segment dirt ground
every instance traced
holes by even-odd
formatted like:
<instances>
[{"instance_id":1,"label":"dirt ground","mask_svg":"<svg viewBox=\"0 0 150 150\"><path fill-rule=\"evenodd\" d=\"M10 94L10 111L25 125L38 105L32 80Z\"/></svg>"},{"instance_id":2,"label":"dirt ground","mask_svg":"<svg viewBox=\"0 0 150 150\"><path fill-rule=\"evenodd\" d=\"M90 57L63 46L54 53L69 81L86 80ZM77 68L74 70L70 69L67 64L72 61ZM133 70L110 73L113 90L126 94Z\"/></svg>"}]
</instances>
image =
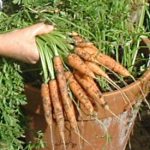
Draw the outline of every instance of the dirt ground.
<instances>
[{"instance_id":1,"label":"dirt ground","mask_svg":"<svg viewBox=\"0 0 150 150\"><path fill-rule=\"evenodd\" d=\"M148 110L148 108L144 110L142 108L142 112L140 113L141 117L142 118L138 117L137 117L133 131L131 134L129 142L127 146L126 150L150 150L150 110ZM149 100L150 102L150 98L149 96Z\"/></svg>"}]
</instances>

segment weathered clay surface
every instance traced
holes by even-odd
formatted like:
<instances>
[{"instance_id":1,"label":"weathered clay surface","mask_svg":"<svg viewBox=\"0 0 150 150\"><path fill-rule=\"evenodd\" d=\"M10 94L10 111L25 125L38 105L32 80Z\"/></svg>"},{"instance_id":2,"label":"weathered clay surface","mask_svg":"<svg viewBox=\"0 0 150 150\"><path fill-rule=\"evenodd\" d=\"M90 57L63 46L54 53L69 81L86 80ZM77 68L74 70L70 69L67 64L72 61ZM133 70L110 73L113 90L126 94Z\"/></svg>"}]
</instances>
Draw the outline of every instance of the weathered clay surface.
<instances>
[{"instance_id":1,"label":"weathered clay surface","mask_svg":"<svg viewBox=\"0 0 150 150\"><path fill-rule=\"evenodd\" d=\"M134 117L132 116L130 112L125 112L120 115L119 116L121 121L119 121L112 117L110 118L104 119L102 122L103 124L107 129L109 131L105 132L105 131L103 127L95 121L88 121L78 122L79 127L82 137L86 139L89 143L88 145L85 141L81 140L81 144L82 150L92 150L103 150L104 147L107 150L124 150L128 139L129 134L133 126L134 121ZM31 129L33 130L33 134L30 133L32 132L28 132L28 140L33 140L34 135L33 137L35 131L42 130L44 133L44 140L46 141L47 145L47 147L43 150L51 150L51 142L49 129L46 124L44 118L44 117L37 115L33 114L28 116L31 118L29 126L31 131ZM71 132L69 126L66 125L66 129L65 133L67 150L78 150L80 149L79 138L74 132ZM60 138L57 131L56 124L53 125L53 130L55 144L55 150L63 150L63 146ZM106 132L107 133L109 137L107 140L107 137Z\"/></svg>"}]
</instances>

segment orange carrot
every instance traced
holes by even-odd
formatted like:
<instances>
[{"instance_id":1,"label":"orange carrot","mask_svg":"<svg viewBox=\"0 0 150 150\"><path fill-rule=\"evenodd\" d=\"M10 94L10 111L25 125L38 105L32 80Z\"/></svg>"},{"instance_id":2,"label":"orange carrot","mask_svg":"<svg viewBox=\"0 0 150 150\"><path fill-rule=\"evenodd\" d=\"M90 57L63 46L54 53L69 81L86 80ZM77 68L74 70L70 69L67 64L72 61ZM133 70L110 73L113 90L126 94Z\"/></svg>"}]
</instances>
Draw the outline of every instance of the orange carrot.
<instances>
[{"instance_id":1,"label":"orange carrot","mask_svg":"<svg viewBox=\"0 0 150 150\"><path fill-rule=\"evenodd\" d=\"M91 46L80 47L76 47L75 49L75 53L79 55L82 58L89 61L92 61L101 65L103 65L107 67L113 71L118 73L124 76L131 76L127 69L123 67L120 63L117 62L112 58L111 57L106 55L99 52L97 48L93 45L89 45Z\"/></svg>"},{"instance_id":2,"label":"orange carrot","mask_svg":"<svg viewBox=\"0 0 150 150\"><path fill-rule=\"evenodd\" d=\"M74 75L77 80L80 84L90 97L96 101L98 103L96 104L100 104L101 103L100 99L102 98L102 94L101 92L92 78L85 75L81 74L80 73L76 71L75 73L74 71ZM105 102L102 102L102 104L105 104Z\"/></svg>"},{"instance_id":3,"label":"orange carrot","mask_svg":"<svg viewBox=\"0 0 150 150\"><path fill-rule=\"evenodd\" d=\"M66 149L65 143L64 128L64 118L63 111L59 98L59 93L58 89L57 82L56 80L50 80L49 83L49 87L51 95L51 98L52 102L55 115L56 121L60 135L62 139L64 145L64 149Z\"/></svg>"},{"instance_id":4,"label":"orange carrot","mask_svg":"<svg viewBox=\"0 0 150 150\"><path fill-rule=\"evenodd\" d=\"M68 94L67 84L66 81L63 65L63 63L60 57L59 56L55 56L54 59L54 68L56 72L56 76L57 78L58 84L60 91L60 92L62 99L63 104L65 112L66 112L66 115L70 123L71 127L75 130L77 130L78 127L76 119L74 110L72 102Z\"/></svg>"},{"instance_id":5,"label":"orange carrot","mask_svg":"<svg viewBox=\"0 0 150 150\"><path fill-rule=\"evenodd\" d=\"M98 54L98 53L97 49L94 49L88 46L84 47L86 46L81 47L83 46L79 47L76 47L74 51L75 53L85 60L90 61L96 62L95 61L97 60L95 59Z\"/></svg>"},{"instance_id":6,"label":"orange carrot","mask_svg":"<svg viewBox=\"0 0 150 150\"><path fill-rule=\"evenodd\" d=\"M68 64L72 67L80 72L89 76L93 78L95 78L95 75L94 74L88 67L81 58L77 55L72 53L73 54L69 54L67 58L68 60Z\"/></svg>"},{"instance_id":7,"label":"orange carrot","mask_svg":"<svg viewBox=\"0 0 150 150\"><path fill-rule=\"evenodd\" d=\"M85 75L81 75L79 72L75 72L74 74L76 79L77 79L77 80L85 90L92 99L96 101L96 104L99 104L103 107L104 107L104 109L108 111L119 120L120 120L118 116L112 112L107 103L104 99L101 92L97 86L93 79ZM100 105L96 105L98 106Z\"/></svg>"},{"instance_id":8,"label":"orange carrot","mask_svg":"<svg viewBox=\"0 0 150 150\"><path fill-rule=\"evenodd\" d=\"M107 66L107 67L115 72L119 73L120 75L127 76L131 76L131 75L126 68L124 68L121 64L117 62L112 58L104 54L100 53L97 55L97 60L99 63L104 65Z\"/></svg>"},{"instance_id":9,"label":"orange carrot","mask_svg":"<svg viewBox=\"0 0 150 150\"><path fill-rule=\"evenodd\" d=\"M53 134L52 131L52 106L50 97L50 93L48 85L49 84L43 83L41 87L41 95L43 103L44 115L47 123L50 128L51 138L52 145L52 149L54 150Z\"/></svg>"},{"instance_id":10,"label":"orange carrot","mask_svg":"<svg viewBox=\"0 0 150 150\"><path fill-rule=\"evenodd\" d=\"M96 74L105 78L107 81L109 83L113 86L118 90L120 91L123 97L124 98L126 98L124 100L126 104L126 99L127 101L130 105L131 109L132 107L132 106L129 99L124 92L122 92L119 86L110 78L109 77L97 64L92 62L86 61L85 62L92 71Z\"/></svg>"},{"instance_id":11,"label":"orange carrot","mask_svg":"<svg viewBox=\"0 0 150 150\"><path fill-rule=\"evenodd\" d=\"M65 71L65 76L69 84L71 90L75 96L80 102L88 111L90 114L91 116L94 112L94 109L88 97L82 88L76 80L71 72L67 71L66 73Z\"/></svg>"},{"instance_id":12,"label":"orange carrot","mask_svg":"<svg viewBox=\"0 0 150 150\"><path fill-rule=\"evenodd\" d=\"M52 117L52 109L50 96L49 91L48 84L44 84L44 82L41 87L41 94L43 103L43 107L45 115L46 118L45 118L48 124L51 125L52 123L52 119L51 121Z\"/></svg>"},{"instance_id":13,"label":"orange carrot","mask_svg":"<svg viewBox=\"0 0 150 150\"><path fill-rule=\"evenodd\" d=\"M95 63L89 61L85 61L85 63L91 70L92 71L96 74L105 78L109 78L109 76L99 67L101 66L99 66Z\"/></svg>"}]
</instances>

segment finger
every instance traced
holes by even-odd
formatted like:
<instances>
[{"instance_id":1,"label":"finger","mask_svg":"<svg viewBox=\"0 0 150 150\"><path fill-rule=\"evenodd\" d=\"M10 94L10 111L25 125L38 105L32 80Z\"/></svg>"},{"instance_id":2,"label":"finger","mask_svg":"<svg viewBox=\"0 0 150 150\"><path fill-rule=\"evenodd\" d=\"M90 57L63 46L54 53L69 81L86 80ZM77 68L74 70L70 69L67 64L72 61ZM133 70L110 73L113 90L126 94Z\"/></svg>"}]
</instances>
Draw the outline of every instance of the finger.
<instances>
[{"instance_id":1,"label":"finger","mask_svg":"<svg viewBox=\"0 0 150 150\"><path fill-rule=\"evenodd\" d=\"M47 25L43 23L38 23L40 24L33 25L32 29L33 27L32 33L34 36L44 34L51 32L54 28L52 25Z\"/></svg>"}]
</instances>

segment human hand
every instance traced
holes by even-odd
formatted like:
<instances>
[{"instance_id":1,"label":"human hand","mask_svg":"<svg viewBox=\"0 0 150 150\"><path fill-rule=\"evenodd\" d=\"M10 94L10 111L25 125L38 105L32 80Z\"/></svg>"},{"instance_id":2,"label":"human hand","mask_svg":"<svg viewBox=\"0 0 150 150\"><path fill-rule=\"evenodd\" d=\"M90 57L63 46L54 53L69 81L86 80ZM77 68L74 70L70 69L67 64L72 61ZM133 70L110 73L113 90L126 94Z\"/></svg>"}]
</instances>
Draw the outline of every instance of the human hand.
<instances>
[{"instance_id":1,"label":"human hand","mask_svg":"<svg viewBox=\"0 0 150 150\"><path fill-rule=\"evenodd\" d=\"M25 62L35 64L39 59L39 54L35 39L36 36L39 35L48 33L52 31L53 30L53 26L51 25L47 25L43 23L39 23L28 27L4 34L0 35L0 55L2 55L8 57L14 58Z\"/></svg>"}]
</instances>

